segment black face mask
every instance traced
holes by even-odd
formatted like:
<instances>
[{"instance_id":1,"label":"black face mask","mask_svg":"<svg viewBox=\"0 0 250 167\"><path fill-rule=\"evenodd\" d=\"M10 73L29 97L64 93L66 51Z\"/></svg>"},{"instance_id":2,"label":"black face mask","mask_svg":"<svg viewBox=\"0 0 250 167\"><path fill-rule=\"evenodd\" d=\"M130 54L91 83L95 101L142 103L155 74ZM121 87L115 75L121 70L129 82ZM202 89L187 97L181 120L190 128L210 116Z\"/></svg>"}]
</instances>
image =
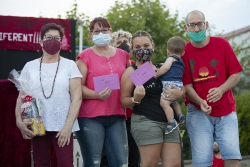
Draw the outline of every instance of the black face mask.
<instances>
[{"instance_id":1,"label":"black face mask","mask_svg":"<svg viewBox=\"0 0 250 167\"><path fill-rule=\"evenodd\" d=\"M135 50L134 49L133 54L139 62L145 63L146 61L150 61L154 52L152 49L137 49L139 50Z\"/></svg>"},{"instance_id":2,"label":"black face mask","mask_svg":"<svg viewBox=\"0 0 250 167\"><path fill-rule=\"evenodd\" d=\"M123 42L116 48L119 48L127 52L128 54L130 51L130 46L125 43L127 42Z\"/></svg>"}]
</instances>

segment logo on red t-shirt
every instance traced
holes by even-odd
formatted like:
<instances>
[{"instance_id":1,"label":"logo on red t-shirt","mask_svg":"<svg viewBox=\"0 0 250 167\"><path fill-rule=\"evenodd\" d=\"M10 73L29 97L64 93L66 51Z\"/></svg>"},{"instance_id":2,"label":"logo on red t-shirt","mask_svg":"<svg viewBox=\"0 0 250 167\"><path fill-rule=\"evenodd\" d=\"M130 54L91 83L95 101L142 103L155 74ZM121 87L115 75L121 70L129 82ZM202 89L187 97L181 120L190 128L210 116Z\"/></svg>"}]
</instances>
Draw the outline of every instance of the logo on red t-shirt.
<instances>
[{"instance_id":1,"label":"logo on red t-shirt","mask_svg":"<svg viewBox=\"0 0 250 167\"><path fill-rule=\"evenodd\" d=\"M198 73L199 74L195 73L195 64L196 64L194 60L192 59L188 62L190 63L191 71L192 71L194 84L203 84L209 82L213 82L218 81L219 72L218 71L216 67L218 63L217 63L218 61L214 59L212 59L208 65L209 67L203 66L199 68ZM209 70L210 68L210 72ZM195 76L196 75L198 76Z\"/></svg>"}]
</instances>

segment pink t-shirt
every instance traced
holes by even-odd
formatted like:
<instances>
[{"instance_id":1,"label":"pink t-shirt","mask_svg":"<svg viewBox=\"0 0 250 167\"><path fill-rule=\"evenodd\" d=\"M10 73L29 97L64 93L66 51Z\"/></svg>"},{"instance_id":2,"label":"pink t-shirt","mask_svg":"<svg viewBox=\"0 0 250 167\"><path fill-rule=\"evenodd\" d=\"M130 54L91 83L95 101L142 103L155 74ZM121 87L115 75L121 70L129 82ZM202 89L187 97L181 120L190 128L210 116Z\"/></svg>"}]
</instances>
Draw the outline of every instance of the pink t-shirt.
<instances>
[{"instance_id":1,"label":"pink t-shirt","mask_svg":"<svg viewBox=\"0 0 250 167\"><path fill-rule=\"evenodd\" d=\"M109 58L102 56L97 55L91 48L87 48L82 52L80 54L77 58L77 59L81 59L86 65L88 70L85 85L88 89L94 90L94 86L93 77L112 74L118 74L120 80L124 71L129 64L130 55L126 52L122 50L117 48L116 51L115 55ZM120 103L120 90L112 90L111 95L106 100L92 99L83 99L80 109L78 117L92 118L95 117L99 116L120 115L124 115L124 111Z\"/></svg>"}]
</instances>

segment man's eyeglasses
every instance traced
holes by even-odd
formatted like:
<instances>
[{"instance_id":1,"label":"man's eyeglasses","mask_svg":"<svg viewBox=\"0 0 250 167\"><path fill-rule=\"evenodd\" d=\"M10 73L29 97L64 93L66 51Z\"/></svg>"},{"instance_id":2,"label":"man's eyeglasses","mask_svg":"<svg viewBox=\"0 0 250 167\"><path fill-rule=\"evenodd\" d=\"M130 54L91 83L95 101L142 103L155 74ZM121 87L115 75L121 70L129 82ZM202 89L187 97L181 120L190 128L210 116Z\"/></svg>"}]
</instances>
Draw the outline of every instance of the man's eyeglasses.
<instances>
[{"instance_id":1,"label":"man's eyeglasses","mask_svg":"<svg viewBox=\"0 0 250 167\"><path fill-rule=\"evenodd\" d=\"M95 30L89 31L95 35L97 35L101 32L104 34L108 34L110 30L109 28L104 28L101 30L96 30L98 29Z\"/></svg>"},{"instance_id":2,"label":"man's eyeglasses","mask_svg":"<svg viewBox=\"0 0 250 167\"><path fill-rule=\"evenodd\" d=\"M200 22L196 23L190 23L186 24L189 29L195 29L196 25L198 28L203 28L205 26L205 22Z\"/></svg>"},{"instance_id":3,"label":"man's eyeglasses","mask_svg":"<svg viewBox=\"0 0 250 167\"><path fill-rule=\"evenodd\" d=\"M45 40L50 40L54 38L56 40L60 42L61 40L60 36L53 36L49 34L45 34L44 37Z\"/></svg>"}]
</instances>

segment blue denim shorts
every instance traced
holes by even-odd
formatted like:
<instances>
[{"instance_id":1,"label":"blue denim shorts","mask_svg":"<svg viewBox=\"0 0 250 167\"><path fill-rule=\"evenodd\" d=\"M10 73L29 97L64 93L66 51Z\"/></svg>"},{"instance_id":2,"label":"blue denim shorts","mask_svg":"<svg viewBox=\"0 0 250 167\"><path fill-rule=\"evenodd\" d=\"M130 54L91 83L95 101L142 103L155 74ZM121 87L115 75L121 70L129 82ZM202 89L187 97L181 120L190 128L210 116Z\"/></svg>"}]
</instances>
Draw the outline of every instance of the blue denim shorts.
<instances>
[{"instance_id":1,"label":"blue denim shorts","mask_svg":"<svg viewBox=\"0 0 250 167\"><path fill-rule=\"evenodd\" d=\"M213 157L213 144L214 140L217 141L223 160L233 159L237 159L241 160L242 159L239 148L238 121L237 117L236 112L232 112L226 116L218 117L213 117L204 113L203 111L199 110L192 104L188 104L187 108L188 110L187 116L186 125L190 140L191 144L192 154L192 165L196 167L206 167L212 165Z\"/></svg>"},{"instance_id":2,"label":"blue denim shorts","mask_svg":"<svg viewBox=\"0 0 250 167\"><path fill-rule=\"evenodd\" d=\"M164 86L166 86L172 89L171 85L175 85L176 86L181 90L183 87L183 83L179 81L162 81L163 89L162 91L164 92ZM172 102L176 102L178 100L175 99L170 101L172 104ZM165 98L164 94L162 93L161 95Z\"/></svg>"}]
</instances>

